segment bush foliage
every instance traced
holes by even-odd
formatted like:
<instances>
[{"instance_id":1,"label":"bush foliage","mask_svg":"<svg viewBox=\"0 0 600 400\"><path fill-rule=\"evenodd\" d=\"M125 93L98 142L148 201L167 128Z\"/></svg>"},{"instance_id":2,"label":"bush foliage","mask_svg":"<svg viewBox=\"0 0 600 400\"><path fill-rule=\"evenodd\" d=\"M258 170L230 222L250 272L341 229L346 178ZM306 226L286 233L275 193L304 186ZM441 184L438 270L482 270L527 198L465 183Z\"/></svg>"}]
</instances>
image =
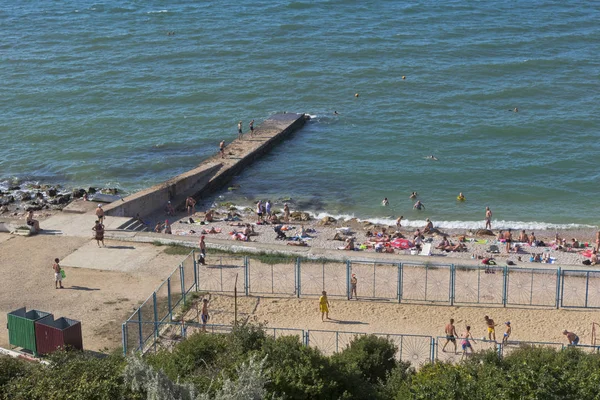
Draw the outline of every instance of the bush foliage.
<instances>
[{"instance_id":1,"label":"bush foliage","mask_svg":"<svg viewBox=\"0 0 600 400\"><path fill-rule=\"evenodd\" d=\"M230 334L195 334L169 351L165 350L142 358L113 355L101 357L78 352L59 352L48 358L49 366L0 356L0 399L122 399L127 400L150 399L187 399L191 400L280 398L285 399L468 399L600 399L600 355L586 353L574 347L561 351L545 348L521 348L500 359L494 351L477 353L458 365L437 362L422 366L417 372L407 363L397 360L397 349L393 343L383 338L368 335L355 338L344 351L327 357L315 348L306 347L297 336L285 336L274 339L266 334L261 326L239 326Z\"/></svg>"}]
</instances>

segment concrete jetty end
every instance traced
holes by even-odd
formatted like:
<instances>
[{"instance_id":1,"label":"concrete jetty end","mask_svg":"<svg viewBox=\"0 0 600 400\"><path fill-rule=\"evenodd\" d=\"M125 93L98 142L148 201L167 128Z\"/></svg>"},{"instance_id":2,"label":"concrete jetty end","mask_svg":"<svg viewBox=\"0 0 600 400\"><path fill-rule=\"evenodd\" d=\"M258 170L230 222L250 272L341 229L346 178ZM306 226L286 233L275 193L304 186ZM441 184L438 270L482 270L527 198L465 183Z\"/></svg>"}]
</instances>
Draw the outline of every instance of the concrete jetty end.
<instances>
[{"instance_id":1,"label":"concrete jetty end","mask_svg":"<svg viewBox=\"0 0 600 400\"><path fill-rule=\"evenodd\" d=\"M269 151L276 145L302 127L308 118L305 114L289 113L272 115L255 129L252 138L249 132L244 134L243 140L237 139L226 145L224 152L224 158L218 153L204 161L196 168L164 182L126 197L121 201L114 202L104 207L105 213L110 216L123 217L135 217L138 213L143 217L165 207L169 200L176 209L184 207L187 196L192 196L197 199L213 194L254 161ZM215 143L215 149L218 149L218 143Z\"/></svg>"}]
</instances>

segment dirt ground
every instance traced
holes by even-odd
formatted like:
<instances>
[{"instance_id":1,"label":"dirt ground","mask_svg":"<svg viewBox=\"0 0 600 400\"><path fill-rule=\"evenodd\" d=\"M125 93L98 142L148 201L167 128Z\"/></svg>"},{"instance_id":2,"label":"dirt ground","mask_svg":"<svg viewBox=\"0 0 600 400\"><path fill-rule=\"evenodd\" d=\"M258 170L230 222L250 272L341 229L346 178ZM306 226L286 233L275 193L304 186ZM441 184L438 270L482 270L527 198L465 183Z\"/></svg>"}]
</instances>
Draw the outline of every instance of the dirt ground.
<instances>
[{"instance_id":1,"label":"dirt ground","mask_svg":"<svg viewBox=\"0 0 600 400\"><path fill-rule=\"evenodd\" d=\"M561 309L527 308L462 307L408 304L376 301L363 301L330 299L330 320L322 322L318 307L318 299L295 298L249 297L240 296L238 300L238 312L240 317L256 322L263 322L272 328L288 328L376 333L444 336L444 327L450 318L454 318L457 331L460 336L465 330L466 325L471 325L474 338L478 341L487 334L484 316L487 315L496 322L496 339L501 340L505 327L504 322L510 321L513 329L511 339L517 341L531 341L567 343L562 331L567 329L576 333L581 339L581 344L591 344L592 337L591 332L592 322L598 320L599 312ZM210 324L230 324L233 319L234 300L232 295L212 294L209 309L211 316ZM479 342L483 349L488 345Z\"/></svg>"},{"instance_id":2,"label":"dirt ground","mask_svg":"<svg viewBox=\"0 0 600 400\"><path fill-rule=\"evenodd\" d=\"M121 347L121 325L140 303L145 300L182 260L184 256L170 256L161 252L153 258L144 262L143 267L130 272L111 271L65 266L66 278L63 283L66 289L55 290L52 266L54 258L62 259L88 243L90 239L40 234L30 237L12 236L8 234L0 234L0 273L3 277L0 286L0 346L8 347L8 332L5 328L8 312L23 307L54 313L55 318L66 317L82 322L84 348L92 350L112 349ZM135 243L135 247L152 247L152 245ZM107 246L111 247L111 241L106 241ZM117 247L121 242L115 242Z\"/></svg>"}]
</instances>

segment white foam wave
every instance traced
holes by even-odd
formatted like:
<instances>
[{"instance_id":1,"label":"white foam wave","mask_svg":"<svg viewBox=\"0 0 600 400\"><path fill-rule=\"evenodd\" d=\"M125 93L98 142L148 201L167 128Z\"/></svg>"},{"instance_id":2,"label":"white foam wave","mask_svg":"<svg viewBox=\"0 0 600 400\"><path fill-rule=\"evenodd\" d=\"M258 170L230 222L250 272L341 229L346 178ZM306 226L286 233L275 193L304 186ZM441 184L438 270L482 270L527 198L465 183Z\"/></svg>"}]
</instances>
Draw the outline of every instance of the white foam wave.
<instances>
[{"instance_id":1,"label":"white foam wave","mask_svg":"<svg viewBox=\"0 0 600 400\"><path fill-rule=\"evenodd\" d=\"M164 10L148 11L147 14L163 13L167 13L169 11L165 9L166 10Z\"/></svg>"}]
</instances>

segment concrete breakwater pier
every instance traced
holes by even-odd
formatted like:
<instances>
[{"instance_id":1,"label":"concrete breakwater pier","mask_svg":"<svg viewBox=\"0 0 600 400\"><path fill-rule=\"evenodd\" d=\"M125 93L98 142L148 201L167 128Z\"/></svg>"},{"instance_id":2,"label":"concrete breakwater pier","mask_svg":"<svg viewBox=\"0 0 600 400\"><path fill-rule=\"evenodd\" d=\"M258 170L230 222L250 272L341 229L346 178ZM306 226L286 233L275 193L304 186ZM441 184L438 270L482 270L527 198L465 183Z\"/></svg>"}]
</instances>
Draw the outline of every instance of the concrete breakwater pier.
<instances>
[{"instance_id":1,"label":"concrete breakwater pier","mask_svg":"<svg viewBox=\"0 0 600 400\"><path fill-rule=\"evenodd\" d=\"M289 113L272 115L255 129L252 138L249 132L244 134L243 140L237 139L226 145L223 159L218 151L218 143L214 144L218 153L204 161L197 167L191 170L166 181L126 197L121 201L114 202L104 207L105 213L110 216L121 217L133 217L139 214L143 216L151 214L164 207L169 200L176 209L184 207L187 196L192 196L198 200L212 194L222 187L254 161L269 151L277 144L302 127L308 118L305 114Z\"/></svg>"}]
</instances>

